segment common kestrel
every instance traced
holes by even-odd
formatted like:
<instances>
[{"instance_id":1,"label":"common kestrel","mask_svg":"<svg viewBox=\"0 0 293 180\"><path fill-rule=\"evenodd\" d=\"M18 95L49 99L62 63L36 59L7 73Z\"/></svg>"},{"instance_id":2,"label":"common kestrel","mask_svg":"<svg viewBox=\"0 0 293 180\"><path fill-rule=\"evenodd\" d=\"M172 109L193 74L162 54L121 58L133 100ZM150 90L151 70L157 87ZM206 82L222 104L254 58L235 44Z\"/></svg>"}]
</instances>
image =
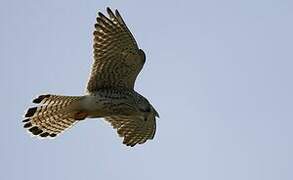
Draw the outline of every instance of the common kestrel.
<instances>
[{"instance_id":1,"label":"common kestrel","mask_svg":"<svg viewBox=\"0 0 293 180\"><path fill-rule=\"evenodd\" d=\"M147 99L134 90L135 81L145 62L146 57L144 51L139 48L134 38L117 10L113 13L109 7L107 10L109 17L107 17L99 11L95 26L93 47L94 49L94 59L89 80L87 86L87 91L85 95L81 96L69 96L46 94L48 95L41 95L32 101L39 105L28 109L23 122L26 129L34 135L41 137L54 137L78 122L87 118L103 118L110 123L117 131L120 136L124 138L123 143L129 146L145 143L149 139L153 139L156 131L156 117L160 116Z\"/></svg>"}]
</instances>

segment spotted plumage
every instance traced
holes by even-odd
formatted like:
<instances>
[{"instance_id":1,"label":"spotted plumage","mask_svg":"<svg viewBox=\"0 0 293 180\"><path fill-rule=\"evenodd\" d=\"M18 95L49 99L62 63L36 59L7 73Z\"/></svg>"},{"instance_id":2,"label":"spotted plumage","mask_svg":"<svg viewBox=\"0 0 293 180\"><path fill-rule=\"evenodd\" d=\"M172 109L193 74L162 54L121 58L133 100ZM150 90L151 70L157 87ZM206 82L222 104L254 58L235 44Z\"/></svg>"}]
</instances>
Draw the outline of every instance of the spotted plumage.
<instances>
[{"instance_id":1,"label":"spotted plumage","mask_svg":"<svg viewBox=\"0 0 293 180\"><path fill-rule=\"evenodd\" d=\"M95 26L94 37L94 60L86 90L86 94L82 96L67 96L47 94L41 95L32 101L38 105L30 108L26 111L23 127L27 129L31 133L42 138L55 137L65 130L71 127L76 123L87 118L103 118L112 125L119 135L124 138L123 143L129 146L145 143L149 139L153 139L156 131L156 117L160 117L157 112L148 100L134 90L135 81L145 62L146 58L144 51L139 48L133 36L126 25L118 11L113 12L107 7L108 17L99 12Z\"/></svg>"}]
</instances>

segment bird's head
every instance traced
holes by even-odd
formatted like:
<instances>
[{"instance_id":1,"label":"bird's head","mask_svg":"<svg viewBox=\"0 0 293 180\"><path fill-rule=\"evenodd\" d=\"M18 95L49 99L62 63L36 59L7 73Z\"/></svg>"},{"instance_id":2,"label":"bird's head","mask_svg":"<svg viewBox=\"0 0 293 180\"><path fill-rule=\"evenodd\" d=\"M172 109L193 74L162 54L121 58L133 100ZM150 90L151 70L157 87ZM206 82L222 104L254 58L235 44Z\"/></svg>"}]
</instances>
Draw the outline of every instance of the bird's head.
<instances>
[{"instance_id":1,"label":"bird's head","mask_svg":"<svg viewBox=\"0 0 293 180\"><path fill-rule=\"evenodd\" d=\"M143 97L138 103L137 106L138 104L138 108L140 112L141 113L145 114L147 116L151 114L154 114L152 115L159 118L159 114L155 109L146 98Z\"/></svg>"}]
</instances>

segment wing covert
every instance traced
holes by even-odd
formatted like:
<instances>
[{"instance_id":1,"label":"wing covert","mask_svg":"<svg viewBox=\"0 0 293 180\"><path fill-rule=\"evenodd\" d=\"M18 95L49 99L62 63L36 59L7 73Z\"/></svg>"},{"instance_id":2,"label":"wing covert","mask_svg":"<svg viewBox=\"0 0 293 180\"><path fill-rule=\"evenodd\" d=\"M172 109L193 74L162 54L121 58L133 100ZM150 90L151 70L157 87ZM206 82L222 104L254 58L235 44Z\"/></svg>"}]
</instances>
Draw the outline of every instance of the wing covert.
<instances>
[{"instance_id":1,"label":"wing covert","mask_svg":"<svg viewBox=\"0 0 293 180\"><path fill-rule=\"evenodd\" d=\"M118 11L117 10L113 13L110 8L106 8L109 15L109 18L100 12L98 13L97 22L95 25L94 38L94 61L91 72L87 87L87 92L94 92L102 88L121 87L129 89L133 89L136 78L143 66L145 61L145 55L143 50L139 49L137 44L133 36L127 27Z\"/></svg>"}]
</instances>

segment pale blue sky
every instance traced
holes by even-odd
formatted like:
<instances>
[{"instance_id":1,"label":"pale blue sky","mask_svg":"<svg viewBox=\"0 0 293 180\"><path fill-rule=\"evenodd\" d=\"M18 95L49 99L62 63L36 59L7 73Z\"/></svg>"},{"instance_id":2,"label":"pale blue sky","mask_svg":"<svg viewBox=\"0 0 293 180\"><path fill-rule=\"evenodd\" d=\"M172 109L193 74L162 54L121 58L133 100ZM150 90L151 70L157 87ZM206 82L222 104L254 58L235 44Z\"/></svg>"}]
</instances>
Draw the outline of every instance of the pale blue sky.
<instances>
[{"instance_id":1,"label":"pale blue sky","mask_svg":"<svg viewBox=\"0 0 293 180\"><path fill-rule=\"evenodd\" d=\"M0 52L1 108L0 179L11 180L42 180L116 179L133 179L148 180L155 179L242 180L293 180L293 130L293 94L292 73L293 61L293 0L234 0L146 1L126 0L122 1L80 0L52 0L48 1L40 0L0 0ZM118 9L136 38L140 47L146 51L147 61L136 84L136 90L150 99L159 112L161 117L157 122L157 132L154 140L134 148L126 147L109 124L99 119L82 122L54 140L40 140L29 136L22 127L22 115L29 106L32 98L43 93L81 95L84 91L92 61L92 33L97 11L105 12L106 5Z\"/></svg>"}]
</instances>

